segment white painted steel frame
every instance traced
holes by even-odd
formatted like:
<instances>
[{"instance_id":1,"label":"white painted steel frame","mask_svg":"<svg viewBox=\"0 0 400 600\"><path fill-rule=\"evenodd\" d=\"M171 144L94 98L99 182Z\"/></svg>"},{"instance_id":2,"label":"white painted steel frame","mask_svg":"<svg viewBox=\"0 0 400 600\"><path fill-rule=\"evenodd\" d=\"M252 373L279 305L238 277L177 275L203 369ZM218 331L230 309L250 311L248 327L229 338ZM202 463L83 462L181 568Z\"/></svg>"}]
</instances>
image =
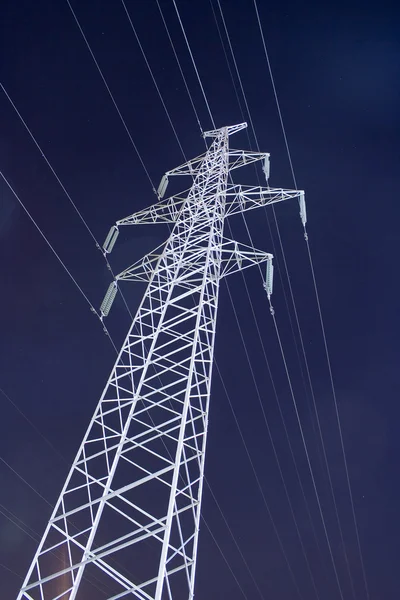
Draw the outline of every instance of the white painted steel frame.
<instances>
[{"instance_id":1,"label":"white painted steel frame","mask_svg":"<svg viewBox=\"0 0 400 600\"><path fill-rule=\"evenodd\" d=\"M202 158L188 163L194 182L185 200L174 208L174 228L161 253L149 255L146 274L149 284L128 333L19 594L17 600L88 600L93 598L86 582L96 577L96 584L113 600L129 596L144 600L184 600L193 599L214 344L220 278L225 274L271 259L271 255L251 249L223 237L227 188L238 195L228 184L229 165L245 164L266 155L254 153L245 161L243 151L230 152L228 146L229 134L241 129L243 125L208 132L215 140ZM177 170L183 172L185 164Z\"/></svg>"}]
</instances>

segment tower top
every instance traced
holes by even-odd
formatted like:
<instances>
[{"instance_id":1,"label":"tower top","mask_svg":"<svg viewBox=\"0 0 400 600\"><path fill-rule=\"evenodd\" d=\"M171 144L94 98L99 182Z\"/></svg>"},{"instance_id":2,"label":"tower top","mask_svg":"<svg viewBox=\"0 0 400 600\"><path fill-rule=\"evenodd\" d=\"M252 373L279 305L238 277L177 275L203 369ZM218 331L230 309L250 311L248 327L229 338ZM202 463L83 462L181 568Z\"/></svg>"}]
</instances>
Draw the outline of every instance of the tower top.
<instances>
[{"instance_id":1,"label":"tower top","mask_svg":"<svg viewBox=\"0 0 400 600\"><path fill-rule=\"evenodd\" d=\"M217 129L203 132L203 137L218 137L222 132L226 131L228 136L233 134L245 128L247 128L247 122L242 122L244 123L236 124L238 125L227 126Z\"/></svg>"}]
</instances>

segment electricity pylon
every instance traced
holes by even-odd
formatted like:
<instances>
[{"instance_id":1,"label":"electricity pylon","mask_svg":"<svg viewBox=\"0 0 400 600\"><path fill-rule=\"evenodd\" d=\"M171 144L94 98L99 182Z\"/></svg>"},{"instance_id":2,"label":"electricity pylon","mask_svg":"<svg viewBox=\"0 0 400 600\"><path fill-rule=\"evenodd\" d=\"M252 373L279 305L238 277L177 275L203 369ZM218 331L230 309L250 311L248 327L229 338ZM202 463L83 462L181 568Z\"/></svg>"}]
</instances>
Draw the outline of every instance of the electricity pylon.
<instances>
[{"instance_id":1,"label":"electricity pylon","mask_svg":"<svg viewBox=\"0 0 400 600\"><path fill-rule=\"evenodd\" d=\"M103 247L106 253L112 250L121 225L168 222L174 226L166 243L120 274L111 285L101 306L102 316L107 315L121 280L141 280L149 283L70 471L17 600L92 600L90 583L101 589L111 599L130 597L146 600L188 600L194 597L195 570L198 541L219 286L223 277L256 264L267 261L266 290L269 297L272 291L272 255L224 237L224 217L298 196L305 219L304 195L298 191L236 185L228 181L229 171L261 159L268 179L269 154L229 150L229 136L246 127L245 123L207 132L203 135L214 140L204 154L166 173L161 181L157 203L122 220L112 227ZM169 176L189 174L194 180L188 192L163 200Z\"/></svg>"}]
</instances>

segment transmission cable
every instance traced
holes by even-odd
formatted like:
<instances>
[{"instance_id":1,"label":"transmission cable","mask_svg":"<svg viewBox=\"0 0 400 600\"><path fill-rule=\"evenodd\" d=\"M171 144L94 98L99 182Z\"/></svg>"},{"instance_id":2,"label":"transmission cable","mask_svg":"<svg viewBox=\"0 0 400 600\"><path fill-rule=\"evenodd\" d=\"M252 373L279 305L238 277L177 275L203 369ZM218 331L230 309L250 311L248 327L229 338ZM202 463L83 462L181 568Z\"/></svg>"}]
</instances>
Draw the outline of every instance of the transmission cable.
<instances>
[{"instance_id":1,"label":"transmission cable","mask_svg":"<svg viewBox=\"0 0 400 600\"><path fill-rule=\"evenodd\" d=\"M327 360L330 380L335 409L335 413L338 427L347 483L351 505L352 513L363 576L364 585L368 600L370 597L359 533L348 466L339 411L331 364L324 323L320 302L313 263L307 232L305 230L305 238L314 287L320 322L324 343L324 347ZM277 92L272 70L267 49L256 0L253 0L265 55L278 113L287 153L294 184L297 190L297 184L292 159Z\"/></svg>"},{"instance_id":2,"label":"transmission cable","mask_svg":"<svg viewBox=\"0 0 400 600\"><path fill-rule=\"evenodd\" d=\"M68 269L36 222L23 203L1 170L0 172L1 176L32 222L65 270L87 302L88 302L92 311L98 316L99 316L87 297ZM21 480L45 502L51 507L53 507L53 505L47 501L44 497L15 470L4 458L0 457L0 461L4 464ZM2 390L1 391L25 418L34 428L39 433L40 433L30 420L24 414L11 400ZM118 353L116 346L112 338L104 324L103 323L103 328L115 350ZM53 445L47 440L47 441L53 448ZM44 438L43 434L40 435Z\"/></svg>"},{"instance_id":3,"label":"transmission cable","mask_svg":"<svg viewBox=\"0 0 400 600\"><path fill-rule=\"evenodd\" d=\"M198 124L200 129L201 133L203 133L203 129L191 94L188 85L177 53L166 22L164 16L163 12L160 5L159 0L156 0L157 5L165 28L167 35L175 57L180 72L191 104Z\"/></svg>"},{"instance_id":4,"label":"transmission cable","mask_svg":"<svg viewBox=\"0 0 400 600\"><path fill-rule=\"evenodd\" d=\"M10 510L1 503L0 504L0 509L1 514L13 524L27 535L36 542L39 541L34 537L34 533L36 535L38 534L28 525L24 521L18 517Z\"/></svg>"},{"instance_id":5,"label":"transmission cable","mask_svg":"<svg viewBox=\"0 0 400 600\"><path fill-rule=\"evenodd\" d=\"M10 96L1 82L0 81L0 86L23 125L48 166L65 194L94 242L97 249L101 251L101 247L92 230L85 219L62 182L37 140ZM113 278L115 281L115 275L105 253L102 253L105 259L108 270L110 271ZM119 287L118 290L131 318L133 318L126 300ZM95 311L98 317L102 320L100 315ZM105 334L109 335L107 331L105 329ZM93 311L93 307L91 307L92 313Z\"/></svg>"},{"instance_id":6,"label":"transmission cable","mask_svg":"<svg viewBox=\"0 0 400 600\"><path fill-rule=\"evenodd\" d=\"M292 500L291 500L282 469L267 417L263 404L260 391L256 379L241 326L233 301L229 287L227 286L228 293L231 301L236 322L239 330L240 336L245 353L252 379L267 431L279 472L289 506L292 518L295 525L296 532L299 540L303 556L304 557L316 596L320 600L320 598L315 581L307 555L294 510Z\"/></svg>"},{"instance_id":7,"label":"transmission cable","mask_svg":"<svg viewBox=\"0 0 400 600\"><path fill-rule=\"evenodd\" d=\"M94 241L97 248L100 248L99 244L93 233L63 184L49 161L11 98L2 84L0 83L2 89L38 149L69 200ZM4 175L0 172L2 177L37 229L53 252L88 303L92 311L100 318L98 313L72 275L38 225ZM3 394L42 437L59 454L53 445L39 431L20 409L11 400L7 394L0 389ZM117 354L119 352L103 322L103 329L107 334ZM0 456L0 459L20 478L22 477L5 461ZM124 300L127 309L132 319L132 315L121 290L120 291L121 295ZM25 483L40 495L27 481L22 478ZM217 546L228 565L227 560L218 544ZM111 266L105 256L109 270L112 272ZM172 127L175 131L174 127L171 121L170 122ZM231 531L230 532L235 542L236 542ZM164 108L167 111L165 104L163 103ZM234 576L236 583L237 581L236 576ZM213 538L215 542L215 537L211 534ZM154 81L157 88L158 89L156 82ZM181 148L178 138L178 142ZM185 159L186 158L182 150ZM232 569L229 567L232 573Z\"/></svg>"},{"instance_id":8,"label":"transmission cable","mask_svg":"<svg viewBox=\"0 0 400 600\"><path fill-rule=\"evenodd\" d=\"M204 522L209 533L221 554L228 568L232 575L242 594L244 598L248 599L247 595L246 595L241 586L236 576L234 571L230 565L224 553L220 547L215 537L207 523L208 522Z\"/></svg>"},{"instance_id":9,"label":"transmission cable","mask_svg":"<svg viewBox=\"0 0 400 600\"><path fill-rule=\"evenodd\" d=\"M70 201L82 222L95 243L97 247L100 247L92 231L89 227L87 223L76 205L57 174L52 166L46 156L21 114L18 110L15 104L2 83L0 81L0 87L15 111L26 130L53 174L57 180L63 191Z\"/></svg>"},{"instance_id":10,"label":"transmission cable","mask_svg":"<svg viewBox=\"0 0 400 600\"><path fill-rule=\"evenodd\" d=\"M182 151L185 161L187 161L186 157L184 153L175 129L167 109L164 101L160 92L152 71L134 27L128 11L123 0L121 0L130 23L137 40L143 56L152 78L164 108L167 114L168 119L174 132L175 136ZM69 0L67 0L68 5L69 5L75 19L87 45L95 63L110 94L117 110L119 115L121 116L121 113L112 95L111 94L110 89L106 82L105 78L101 71L97 61L94 54L89 45L87 39L84 34L76 15L73 10L70 4ZM160 8L161 15L163 16L161 10ZM183 71L181 70L183 78ZM205 97L205 94L203 89L203 93ZM195 110L196 116L197 118L197 114ZM109 266L109 267L111 271L111 266ZM200 83L201 85L201 81L199 78ZM126 127L124 128L128 131ZM226 558L224 557L224 558L226 562ZM142 164L144 166L143 161ZM186 86L186 80L185 83ZM154 185L153 188L154 191Z\"/></svg>"},{"instance_id":11,"label":"transmission cable","mask_svg":"<svg viewBox=\"0 0 400 600\"><path fill-rule=\"evenodd\" d=\"M136 30L135 29L130 15L125 4L124 0L120 0L124 8L146 64L169 121L182 153L185 161L187 162L187 158L185 154L163 98L158 86L150 65L142 46ZM221 515L235 545L250 576L259 594L263 597L260 589L239 545L221 508L209 482L205 476L204 478L206 483ZM166 30L186 88L199 125L201 127L197 112L188 87L186 81L181 65L174 46L160 6L158 0L156 0ZM220 552L221 549L214 537L206 521L204 521L209 531ZM230 571L234 575L232 570L223 553L221 553ZM234 577L242 593L243 591L235 576Z\"/></svg>"},{"instance_id":12,"label":"transmission cable","mask_svg":"<svg viewBox=\"0 0 400 600\"><path fill-rule=\"evenodd\" d=\"M264 345L256 317L250 294L247 286L246 279L242 271L242 277L250 304L259 338L271 380L286 436L300 486L313 533L318 550L322 559L320 548L309 506L304 490L297 464L290 440L288 434L284 418L270 369ZM275 245L270 223L268 217L267 210L264 210L271 238L275 259L277 265L290 324L306 395L308 401L308 396L305 384L305 379L291 317L286 292L276 254ZM217 0L222 21L237 75L252 129L258 151L260 152L260 149L247 100L229 34L220 2L221 1ZM235 92L242 117L245 120L242 107L237 92L235 83L231 69L214 9L212 0L210 0L215 22L219 35ZM246 228L248 230L245 214L241 214ZM259 185L261 186L257 168L255 169ZM278 226L274 206L272 206L276 224ZM251 144L248 129L246 131L249 143L251 148ZM311 408L308 402L310 413L311 415ZM283 248L281 242L281 249L283 254ZM250 234L248 239L252 240ZM314 423L312 419L313 428L314 430Z\"/></svg>"},{"instance_id":13,"label":"transmission cable","mask_svg":"<svg viewBox=\"0 0 400 600\"><path fill-rule=\"evenodd\" d=\"M78 289L81 294L89 305L91 310L99 316L96 310L73 276L51 244L30 213L21 200L18 195L9 182L1 170L0 169L0 174L4 181L19 203L34 225L53 253L75 285Z\"/></svg>"},{"instance_id":14,"label":"transmission cable","mask_svg":"<svg viewBox=\"0 0 400 600\"><path fill-rule=\"evenodd\" d=\"M6 565L2 563L0 563L0 567L14 575L21 580L23 579L22 576L17 573L9 567Z\"/></svg>"},{"instance_id":15,"label":"transmission cable","mask_svg":"<svg viewBox=\"0 0 400 600\"><path fill-rule=\"evenodd\" d=\"M285 304L287 309L288 317L300 370L302 380L308 407L310 413L312 425L315 437L317 436L309 398L306 386L306 381L299 352L298 343L296 339L286 291L276 250L269 217L265 206L264 212L271 239L272 247L276 266L280 280ZM244 90L229 34L225 21L221 5L219 4L220 12L231 53L233 59L236 72L249 116L249 118L258 149L259 149L254 127ZM243 121L246 120L241 104L230 64L225 48L217 18L214 9L213 0L210 0L210 3L223 50L232 82L233 87L237 100ZM254 163L254 168L259 186L261 187L261 184L258 170ZM248 128L246 128L246 133L249 144L249 149L252 146ZM274 205L272 206L273 214L275 211ZM266 186L269 188L268 181ZM316 538L317 547L318 542Z\"/></svg>"},{"instance_id":16,"label":"transmission cable","mask_svg":"<svg viewBox=\"0 0 400 600\"><path fill-rule=\"evenodd\" d=\"M109 86L88 41L72 6L70 0L66 0L72 14L83 38L88 49L106 88L117 112L134 149L145 172L155 194L156 194L156 190L153 183L145 164L137 147L134 141L129 129L117 104Z\"/></svg>"},{"instance_id":17,"label":"transmission cable","mask_svg":"<svg viewBox=\"0 0 400 600\"><path fill-rule=\"evenodd\" d=\"M9 95L3 85L0 83L1 88L10 102L33 141L55 177L70 201L72 205L94 241L97 248L100 248L99 244L92 231L64 186L51 164L42 150L36 139L31 131ZM63 266L89 304L92 311L101 319L100 315L99 315L71 274L39 227L25 207L22 202L6 179L4 175L0 172L3 178L34 224ZM34 428L38 431L36 427L32 424L23 412L12 402L8 396L4 392L4 394L15 407ZM108 331L103 322L103 329L108 336L113 346L116 353L118 354L117 348L113 341L111 336ZM129 313L133 320L133 316L121 290L119 289L122 298ZM106 257L105 257L107 265L115 279L111 266ZM51 443L46 440L50 445L55 449Z\"/></svg>"},{"instance_id":18,"label":"transmission cable","mask_svg":"<svg viewBox=\"0 0 400 600\"><path fill-rule=\"evenodd\" d=\"M234 78L230 63L225 46L220 28L215 11L214 7L213 0L210 0L210 4L218 34L220 40L228 70L233 84L233 88L242 118L243 123L245 121L244 112L241 103L239 95L236 87ZM247 134L248 136L247 127L246 129Z\"/></svg>"},{"instance_id":19,"label":"transmission cable","mask_svg":"<svg viewBox=\"0 0 400 600\"><path fill-rule=\"evenodd\" d=\"M91 49L86 37L80 24L73 10L69 0L67 2L75 19L87 46L98 69L100 74L121 119L129 136L134 147L138 154L144 168L148 176L148 173L133 141L125 122L122 117L122 116L108 85L100 68L92 50ZM20 114L17 110L3 86L2 87L3 90L12 104L18 115L34 141L45 160L65 192L69 198L76 211L85 225L95 242L98 248L99 245L93 234L79 211L69 195L47 159ZM127 14L133 30L135 34L143 55L145 59L147 65L149 69L158 92L162 101L168 117L175 134L176 136L176 132L171 121L169 117L168 112L164 103L153 75L150 68L149 64L144 53L131 20L129 14L123 1L121 0ZM191 56L199 81L210 115L212 119L211 113L200 78L194 60L183 26L178 13L178 15ZM214 120L212 118L213 125L215 126ZM90 303L91 309L95 311ZM154 191L154 187L150 179L150 183L152 184ZM115 346L113 343L115 351L117 351ZM175 2L174 3L176 10L177 8ZM170 39L171 43L172 43L171 37ZM59 256L55 253L57 257ZM68 270L66 271L70 274ZM76 283L74 279L72 280ZM181 145L179 144L181 148L182 149Z\"/></svg>"},{"instance_id":20,"label":"transmission cable","mask_svg":"<svg viewBox=\"0 0 400 600\"><path fill-rule=\"evenodd\" d=\"M291 395L298 423L305 452L315 494L323 526L334 571L336 580L338 586L341 599L344 600L342 588L339 579L336 566L330 541L321 503L317 489L316 483L309 455L305 438L293 389L281 340L274 312L272 309L271 313L282 357L283 360L288 381Z\"/></svg>"},{"instance_id":21,"label":"transmission cable","mask_svg":"<svg viewBox=\"0 0 400 600\"><path fill-rule=\"evenodd\" d=\"M215 123L211 111L199 74L184 28L175 0L173 0L177 14L193 64L209 113L213 125L215 128ZM298 534L300 534L295 517L292 505L288 494L286 485L284 481L284 478L276 452L274 444L267 421L266 422L269 435L274 451L275 457L278 462L278 466L284 486L295 523ZM299 539L304 553L305 559L310 571L309 563L307 558L301 538ZM245 349L251 372L252 370L251 365L247 351L246 345L242 336L242 340L244 344ZM228 284L227 284L230 300L236 315L233 301ZM315 586L315 581L311 571L310 572L313 585L318 598L318 593ZM240 333L242 334L240 324L236 316L236 320ZM261 399L259 396L261 408L263 409ZM293 573L289 566L292 576L293 578ZM264 411L263 412L265 419L266 417ZM297 591L299 592L296 584ZM252 375L254 380L254 374ZM285 557L287 561L286 554Z\"/></svg>"},{"instance_id":22,"label":"transmission cable","mask_svg":"<svg viewBox=\"0 0 400 600\"><path fill-rule=\"evenodd\" d=\"M178 18L187 46L198 80L200 86L202 91L203 95L209 114L212 123L215 129L215 123L204 89L192 52L190 46L177 6L175 0L173 0L174 5ZM293 573L288 562L289 569L293 577ZM273 518L270 512L269 510L270 518ZM231 296L231 302L233 306L233 301ZM299 595L300 593L295 582ZM286 560L287 560L286 554L284 553ZM238 322L239 329L240 331L240 325ZM227 285L228 289L229 289L228 283ZM282 549L282 543L281 546Z\"/></svg>"},{"instance_id":23,"label":"transmission cable","mask_svg":"<svg viewBox=\"0 0 400 600\"><path fill-rule=\"evenodd\" d=\"M265 348L257 321L253 305L244 274L245 273L241 272L252 312L258 335L269 374L283 425L291 454L307 511L317 547L320 553L319 544L314 525L295 457L288 433L276 388L267 357ZM287 488L280 466L279 458L276 456L284 487L303 553L305 559L315 592L318 597L314 578L312 574L310 566L294 513L291 501L288 495ZM210 4L230 75L243 121L245 121L243 111L232 73L215 12L212 0L210 0ZM226 34L244 99L254 135L255 136L254 127L241 80L227 28L221 6L218 0L218 4ZM236 320L252 374L254 383L256 384L244 338L241 331L239 322L230 292L228 287L229 294L233 308ZM265 420L266 417L259 393L258 391L258 396L261 408ZM273 245L274 246L272 233L268 217L267 221L270 232ZM288 311L289 311L285 290L283 284L282 286ZM261 186L257 169L255 169L259 185ZM268 422L265 423L271 440L269 428ZM250 138L247 128L246 131L250 146ZM275 456L276 454L273 441L271 439ZM294 333L289 313L290 324ZM243 218L247 226L247 224L243 213Z\"/></svg>"},{"instance_id":24,"label":"transmission cable","mask_svg":"<svg viewBox=\"0 0 400 600\"><path fill-rule=\"evenodd\" d=\"M190 55L195 72L202 92L205 103L206 104L211 121L215 130L215 123L211 111L204 89L194 58L188 39L186 33L185 29L182 22L178 8L175 0L173 2L175 9L181 28L186 44L188 51Z\"/></svg>"},{"instance_id":25,"label":"transmission cable","mask_svg":"<svg viewBox=\"0 0 400 600\"><path fill-rule=\"evenodd\" d=\"M205 476L204 477L205 482L218 509L225 524L238 551L247 570L260 597L264 600L264 595L263 595L250 567L237 541L221 507L214 493L210 484ZM222 379L220 371L219 374L220 379Z\"/></svg>"},{"instance_id":26,"label":"transmission cable","mask_svg":"<svg viewBox=\"0 0 400 600\"><path fill-rule=\"evenodd\" d=\"M100 315L73 276L61 258L52 245L35 220L22 201L19 196L5 176L0 169L0 174L4 181L34 225L51 250L79 291L89 305L91 311L96 314L99 319L101 319ZM103 328L107 334L116 352L118 351L106 327L103 322Z\"/></svg>"},{"instance_id":27,"label":"transmission cable","mask_svg":"<svg viewBox=\"0 0 400 600\"><path fill-rule=\"evenodd\" d=\"M173 123L157 83L150 65L136 30L134 26L129 12L124 1L125 0L121 0L122 4L139 47L157 92L166 114L169 122L174 134L180 149L185 160L187 163L187 159Z\"/></svg>"},{"instance_id":28,"label":"transmission cable","mask_svg":"<svg viewBox=\"0 0 400 600\"><path fill-rule=\"evenodd\" d=\"M52 251L81 293L89 304L92 311L100 318L100 316L70 272L49 241L23 203L2 172L0 170L0 174L18 201L29 217ZM0 389L3 394L24 417L49 445L60 455L60 454L48 440L39 431L34 425L9 397L4 391ZM31 136L37 146L68 197L69 196L54 170L37 143L18 111L17 112ZM45 501L51 506L48 501L11 467L4 459L0 457L0 460L20 478L27 485ZM116 353L118 354L117 347L103 322L103 329L109 338L112 345ZM87 223L85 222L86 227L94 240L96 241ZM71 198L71 202L79 215L80 213L76 207ZM126 302L125 303L129 312L130 312ZM80 218L84 221L83 217Z\"/></svg>"},{"instance_id":29,"label":"transmission cable","mask_svg":"<svg viewBox=\"0 0 400 600\"><path fill-rule=\"evenodd\" d=\"M221 383L231 411L250 465L264 504L270 519L272 526L287 566L295 588L299 597L303 598L298 587L296 579L288 558L280 535L278 530L269 505L264 493L260 480L248 447L237 416L223 378L217 364L216 366L216 370L220 378Z\"/></svg>"},{"instance_id":30,"label":"transmission cable","mask_svg":"<svg viewBox=\"0 0 400 600\"><path fill-rule=\"evenodd\" d=\"M344 538L339 516L328 462L321 428L310 374L301 331L295 302L290 279L284 251L274 207L272 207L280 244L290 291L299 332L300 340L305 362L312 397L319 431L326 467L338 525L343 547L353 594L354 596L354 587L350 567L344 542ZM220 3L220 0L217 0L229 45L242 92L252 128L258 151L260 151L258 142L253 123L247 102L240 75L237 65L233 50ZM285 135L285 141L287 141Z\"/></svg>"},{"instance_id":31,"label":"transmission cable","mask_svg":"<svg viewBox=\"0 0 400 600\"><path fill-rule=\"evenodd\" d=\"M22 410L10 397L1 387L0 392L9 402L21 415L26 421L36 432L52 449L56 453L64 460L65 460L60 452L56 448L52 443L37 427L27 416Z\"/></svg>"},{"instance_id":32,"label":"transmission cable","mask_svg":"<svg viewBox=\"0 0 400 600\"><path fill-rule=\"evenodd\" d=\"M309 403L304 374L291 316L285 287L275 247L275 243L267 210L265 209L264 213L266 217L276 264L281 283L285 303L296 352L298 359L301 375L303 381L307 402ZM225 33L229 46L239 84L245 104L257 150L260 152L260 148L254 126L240 74L227 27L221 5L219 0L217 0L220 13ZM246 120L243 111L237 92L235 83L223 42L218 23L213 6L213 0L209 0L213 10L214 18L219 34L235 92L242 117L244 122ZM274 218L286 272L288 280L289 276L284 252L274 206L271 206ZM260 188L261 184L256 165L254 165L257 178ZM250 136L247 128L246 132L249 143L249 147L251 147ZM312 424L314 430L314 422L312 418ZM269 189L269 184L267 181L267 186ZM288 282L291 290L290 281ZM294 303L293 296L291 301ZM295 313L297 318L296 306ZM309 405L310 415L311 409ZM245 220L244 214L243 219Z\"/></svg>"},{"instance_id":33,"label":"transmission cable","mask_svg":"<svg viewBox=\"0 0 400 600\"><path fill-rule=\"evenodd\" d=\"M298 330L310 388L315 407L315 399L313 395L313 388L306 355L295 302L284 251L274 205L271 206L274 218L287 278L288 282ZM274 238L272 234L271 226L268 217L267 211L264 210L266 216L276 263L277 263L279 276L281 281L282 289L287 310L295 347L308 405L309 401L305 383L305 378L298 348L298 344L295 335L286 292L281 271L276 254ZM238 67L220 2L220 0L217 0L225 32L229 45L237 76L245 103L257 149L260 153L260 148L254 126ZM241 111L243 119L245 118L239 101L239 107ZM231 73L232 80L235 91L237 90ZM314 421L312 418L312 424L315 434ZM250 138L247 130L248 141L250 145ZM321 442L323 446L322 434L320 433ZM261 186L258 174L256 170L259 184ZM219 31L218 22L215 22ZM212 0L209 1L213 7ZM268 182L266 187L270 188ZM312 414L309 405L310 415ZM318 415L315 408L317 419ZM243 214L244 222L245 218Z\"/></svg>"},{"instance_id":34,"label":"transmission cable","mask_svg":"<svg viewBox=\"0 0 400 600\"><path fill-rule=\"evenodd\" d=\"M21 519L15 515L8 509L4 505L0 504L0 513L11 523L26 535L32 539L36 544L40 542L40 537L38 533L29 526ZM91 580L85 572L84 578L87 582L101 592L106 594L107 592L99 587L96 582ZM1 566L15 575L17 575L22 582L25 578L17 574L5 565L0 563ZM110 587L99 579L94 573L90 573L92 577L103 586L105 585L112 591ZM60 560L64 560L59 555L56 550L49 550L53 555Z\"/></svg>"},{"instance_id":35,"label":"transmission cable","mask_svg":"<svg viewBox=\"0 0 400 600\"><path fill-rule=\"evenodd\" d=\"M269 297L270 312L272 317L277 338L283 362L293 404L300 432L310 474L317 502L322 523L333 568L341 599L344 600L342 588L339 579L335 561L323 511L320 499L310 458L308 448L303 429L294 392L294 390L287 364L287 362L280 335L276 319L274 310L271 303L271 299ZM252 245L253 245L251 235L246 222L245 223L249 238ZM263 276L260 265L258 265L259 270L262 280Z\"/></svg>"},{"instance_id":36,"label":"transmission cable","mask_svg":"<svg viewBox=\"0 0 400 600\"><path fill-rule=\"evenodd\" d=\"M51 503L14 468L2 457L0 457L0 461L5 465L6 465L9 470L13 472L15 476L19 479L28 487L43 501L51 508L54 509L54 505ZM42 540L42 536L41 536L34 530L29 526L23 522L20 518L15 515L7 508L0 504L0 508L2 508L7 511L16 519L22 523L28 529L34 532L39 538L34 540L38 543ZM123 568L130 577L132 576L130 572L112 557L108 560L110 560L116 564L119 568ZM67 466L71 467L71 463L61 455L58 453L61 457ZM67 519L68 524L77 529L78 528L74 523ZM98 577L94 574L91 575L98 580ZM34 539L30 534L25 531L25 533ZM42 433L41 437L45 437ZM15 522L14 524L18 526ZM6 514L5 516L8 518Z\"/></svg>"}]
</instances>

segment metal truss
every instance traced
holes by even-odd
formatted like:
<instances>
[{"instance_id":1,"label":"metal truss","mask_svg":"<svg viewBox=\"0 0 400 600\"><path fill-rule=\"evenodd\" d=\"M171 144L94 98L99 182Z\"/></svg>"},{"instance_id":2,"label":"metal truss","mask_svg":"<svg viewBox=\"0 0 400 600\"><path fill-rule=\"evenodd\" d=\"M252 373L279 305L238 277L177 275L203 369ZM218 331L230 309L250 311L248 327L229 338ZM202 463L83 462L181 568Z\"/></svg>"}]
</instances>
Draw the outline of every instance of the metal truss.
<instances>
[{"instance_id":1,"label":"metal truss","mask_svg":"<svg viewBox=\"0 0 400 600\"><path fill-rule=\"evenodd\" d=\"M297 196L299 192L228 185L228 173L232 169L266 155L229 150L229 135L246 126L242 124L205 133L214 139L207 153L168 174L186 171L193 176L193 185L185 196L176 196L120 221L116 225L172 221L175 225L167 242L118 276L117 280L142 280L149 283L106 385L19 594L18 600L86 600L92 597L89 581L102 589L110 600L129 597L144 600L191 600L194 595L196 556L197 552L219 287L221 277L265 261L270 267L267 284L272 291L272 255L223 237L224 220L227 215ZM115 242L117 230L114 226L106 240L108 252Z\"/></svg>"},{"instance_id":2,"label":"metal truss","mask_svg":"<svg viewBox=\"0 0 400 600\"><path fill-rule=\"evenodd\" d=\"M281 188L259 187L242 185L228 184L224 194L226 198L225 205L225 216L236 214L271 204L281 202L293 198L300 198L304 192L301 190L289 190ZM190 189L186 191L162 200L155 204L116 222L116 227L127 225L168 223L175 223L178 218L182 208L187 199Z\"/></svg>"},{"instance_id":3,"label":"metal truss","mask_svg":"<svg viewBox=\"0 0 400 600\"><path fill-rule=\"evenodd\" d=\"M223 237L221 244L221 261L220 278L238 271L269 260L273 258L272 254L254 250L254 248ZM164 243L133 265L115 277L117 281L123 280L132 281L143 281L147 282L151 280L152 274L157 263L162 255L166 244ZM197 281L201 280L203 276L202 270L199 267ZM187 288L191 289L194 279L191 279ZM195 251L192 258L196 259ZM185 281L181 284L185 285Z\"/></svg>"}]
</instances>

